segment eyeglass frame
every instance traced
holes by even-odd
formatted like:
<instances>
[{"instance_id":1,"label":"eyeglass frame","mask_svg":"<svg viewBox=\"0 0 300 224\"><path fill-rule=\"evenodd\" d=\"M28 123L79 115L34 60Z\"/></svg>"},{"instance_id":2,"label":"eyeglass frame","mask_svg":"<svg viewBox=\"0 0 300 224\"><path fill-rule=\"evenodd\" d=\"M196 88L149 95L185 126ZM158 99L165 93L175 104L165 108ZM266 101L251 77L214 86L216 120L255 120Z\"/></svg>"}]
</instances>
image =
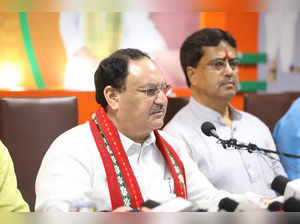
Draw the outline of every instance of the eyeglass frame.
<instances>
[{"instance_id":1,"label":"eyeglass frame","mask_svg":"<svg viewBox=\"0 0 300 224\"><path fill-rule=\"evenodd\" d=\"M161 90L167 97L169 90L171 90L171 86L166 83L163 84L159 85L149 85L148 87L142 88L137 89L138 92L142 92L143 93L148 97L157 97L159 94Z\"/></svg>"},{"instance_id":2,"label":"eyeglass frame","mask_svg":"<svg viewBox=\"0 0 300 224\"><path fill-rule=\"evenodd\" d=\"M223 59L217 58L215 59L214 59L208 62L205 66L209 66L213 68L215 70L220 71L224 69L225 69L226 65L226 61L228 61L230 68L234 71L238 68L239 64L239 62L238 58L233 58ZM220 63L220 62L222 62L222 66ZM219 66L218 64L219 63Z\"/></svg>"}]
</instances>

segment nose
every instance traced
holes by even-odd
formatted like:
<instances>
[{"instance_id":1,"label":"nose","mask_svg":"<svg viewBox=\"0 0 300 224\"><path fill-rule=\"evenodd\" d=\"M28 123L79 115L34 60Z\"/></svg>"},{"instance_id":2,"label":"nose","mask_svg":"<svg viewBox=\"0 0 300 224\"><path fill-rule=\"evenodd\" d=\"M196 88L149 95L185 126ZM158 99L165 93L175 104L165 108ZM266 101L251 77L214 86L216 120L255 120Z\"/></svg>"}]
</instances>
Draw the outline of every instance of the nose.
<instances>
[{"instance_id":1,"label":"nose","mask_svg":"<svg viewBox=\"0 0 300 224\"><path fill-rule=\"evenodd\" d=\"M167 96L165 92L161 89L159 89L159 91L156 96L155 99L155 103L158 104L163 104L167 103Z\"/></svg>"},{"instance_id":2,"label":"nose","mask_svg":"<svg viewBox=\"0 0 300 224\"><path fill-rule=\"evenodd\" d=\"M224 74L226 76L232 76L234 74L234 70L231 66L229 62L230 61L226 61L225 65Z\"/></svg>"}]
</instances>

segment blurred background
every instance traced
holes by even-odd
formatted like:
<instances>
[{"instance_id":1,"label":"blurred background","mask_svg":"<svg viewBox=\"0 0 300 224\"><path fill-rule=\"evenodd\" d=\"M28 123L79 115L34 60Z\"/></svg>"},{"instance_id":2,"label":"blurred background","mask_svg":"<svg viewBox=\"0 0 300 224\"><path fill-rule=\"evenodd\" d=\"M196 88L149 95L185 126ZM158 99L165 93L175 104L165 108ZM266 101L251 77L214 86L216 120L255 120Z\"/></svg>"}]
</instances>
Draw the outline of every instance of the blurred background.
<instances>
[{"instance_id":1,"label":"blurred background","mask_svg":"<svg viewBox=\"0 0 300 224\"><path fill-rule=\"evenodd\" d=\"M240 76L241 82L240 91L272 92L295 91L299 90L300 82L300 61L299 57L300 47L297 41L300 37L300 19L297 12L288 11L284 12L212 12L190 11L158 12L108 12L88 12L0 12L0 89L5 90L32 90L37 89L60 90L93 90L93 73L102 59L118 48L131 47L139 48L150 54L160 65L164 72L166 79L174 88L186 89L185 80L179 62L179 48L184 39L193 32L203 27L217 27L230 31L237 40L240 60Z\"/></svg>"}]
</instances>

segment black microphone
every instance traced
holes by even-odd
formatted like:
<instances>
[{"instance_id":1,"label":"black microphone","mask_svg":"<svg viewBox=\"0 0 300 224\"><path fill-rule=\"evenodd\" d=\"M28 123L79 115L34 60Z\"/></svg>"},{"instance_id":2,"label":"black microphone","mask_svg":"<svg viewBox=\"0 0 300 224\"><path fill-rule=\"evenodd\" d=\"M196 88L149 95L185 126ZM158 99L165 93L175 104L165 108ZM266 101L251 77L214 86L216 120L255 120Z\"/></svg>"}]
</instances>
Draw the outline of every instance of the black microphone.
<instances>
[{"instance_id":1,"label":"black microphone","mask_svg":"<svg viewBox=\"0 0 300 224\"><path fill-rule=\"evenodd\" d=\"M142 205L144 207L146 207L152 209L160 205L161 204L157 202L149 199L150 200L145 201Z\"/></svg>"},{"instance_id":2,"label":"black microphone","mask_svg":"<svg viewBox=\"0 0 300 224\"><path fill-rule=\"evenodd\" d=\"M271 184L271 189L275 191L280 195L284 195L285 190L287 185L290 180L286 177L281 175L275 177Z\"/></svg>"},{"instance_id":3,"label":"black microphone","mask_svg":"<svg viewBox=\"0 0 300 224\"><path fill-rule=\"evenodd\" d=\"M234 212L238 206L240 204L234 200L231 199L227 197L220 200L218 207L219 207L219 211L221 211Z\"/></svg>"},{"instance_id":4,"label":"black microphone","mask_svg":"<svg viewBox=\"0 0 300 224\"><path fill-rule=\"evenodd\" d=\"M207 121L203 123L202 122L201 129L202 131L205 135L209 137L212 136L218 139L218 141L217 143L221 144L224 149L227 149L228 147L235 146L237 141L238 140L232 139L228 140L224 140L219 137L216 131L216 127L211 122Z\"/></svg>"},{"instance_id":5,"label":"black microphone","mask_svg":"<svg viewBox=\"0 0 300 224\"><path fill-rule=\"evenodd\" d=\"M283 210L283 203L282 203L278 201L275 201L270 204L269 205L267 209L268 211L273 212L279 212Z\"/></svg>"},{"instance_id":6,"label":"black microphone","mask_svg":"<svg viewBox=\"0 0 300 224\"><path fill-rule=\"evenodd\" d=\"M202 132L207 136L209 137L212 136L218 139L219 139L219 137L216 132L216 127L210 122L207 121L203 123L201 127Z\"/></svg>"},{"instance_id":7,"label":"black microphone","mask_svg":"<svg viewBox=\"0 0 300 224\"><path fill-rule=\"evenodd\" d=\"M292 197L288 199L284 202L283 207L283 211L288 212L300 212L300 200L295 199L297 198Z\"/></svg>"},{"instance_id":8,"label":"black microphone","mask_svg":"<svg viewBox=\"0 0 300 224\"><path fill-rule=\"evenodd\" d=\"M234 200L227 197L220 200L220 201L218 205L219 207L219 212L225 211L228 212L242 212L257 211L261 211L265 209L263 206L250 200L246 200L238 202Z\"/></svg>"},{"instance_id":9,"label":"black microphone","mask_svg":"<svg viewBox=\"0 0 300 224\"><path fill-rule=\"evenodd\" d=\"M287 178L283 176L279 175L280 176L275 177L271 184L271 188L277 192L281 195L283 195L284 199L287 200L291 198L295 198L295 199L299 200L299 205L300 203L300 178L294 180L290 180ZM299 212L300 210L300 206L299 207Z\"/></svg>"},{"instance_id":10,"label":"black microphone","mask_svg":"<svg viewBox=\"0 0 300 224\"><path fill-rule=\"evenodd\" d=\"M222 145L224 149L231 148L233 147L234 149L241 150L246 150L250 153L254 152L255 151L261 151L265 153L270 153L279 155L287 157L296 158L300 159L300 157L299 155L284 153L283 152L266 149L260 148L254 144L250 143L248 144L240 143L239 144L237 140L232 138L228 140L224 140L219 137L216 131L216 127L210 122L206 121L207 122L202 123L201 128L202 132L207 136L209 137L212 136L218 139L219 141L216 143L222 144Z\"/></svg>"}]
</instances>

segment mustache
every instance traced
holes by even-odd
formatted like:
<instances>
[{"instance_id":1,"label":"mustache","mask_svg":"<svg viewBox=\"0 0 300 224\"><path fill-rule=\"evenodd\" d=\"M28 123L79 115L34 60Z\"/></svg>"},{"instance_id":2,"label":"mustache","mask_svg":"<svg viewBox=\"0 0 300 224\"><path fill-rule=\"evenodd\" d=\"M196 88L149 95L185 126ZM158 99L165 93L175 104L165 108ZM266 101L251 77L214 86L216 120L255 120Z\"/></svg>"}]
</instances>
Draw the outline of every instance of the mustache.
<instances>
[{"instance_id":1,"label":"mustache","mask_svg":"<svg viewBox=\"0 0 300 224\"><path fill-rule=\"evenodd\" d=\"M151 113L161 112L165 112L167 108L167 105L159 104L155 104L151 109Z\"/></svg>"},{"instance_id":2,"label":"mustache","mask_svg":"<svg viewBox=\"0 0 300 224\"><path fill-rule=\"evenodd\" d=\"M228 79L224 79L220 81L220 85L224 85L230 83L232 83L236 86L238 82L237 79L231 78L226 78Z\"/></svg>"}]
</instances>

